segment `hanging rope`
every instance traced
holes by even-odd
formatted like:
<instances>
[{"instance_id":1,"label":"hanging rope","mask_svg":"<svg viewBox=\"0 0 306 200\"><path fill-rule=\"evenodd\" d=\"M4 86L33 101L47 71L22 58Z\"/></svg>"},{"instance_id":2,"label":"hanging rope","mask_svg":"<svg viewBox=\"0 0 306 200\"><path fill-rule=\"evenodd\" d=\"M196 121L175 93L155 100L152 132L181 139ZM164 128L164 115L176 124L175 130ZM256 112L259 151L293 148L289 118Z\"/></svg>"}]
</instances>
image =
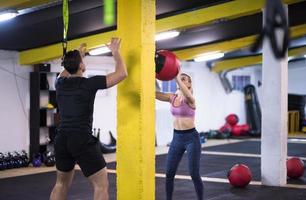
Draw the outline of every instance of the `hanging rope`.
<instances>
[{"instance_id":1,"label":"hanging rope","mask_svg":"<svg viewBox=\"0 0 306 200\"><path fill-rule=\"evenodd\" d=\"M104 24L107 25L113 25L115 21L115 9L114 5L115 5L113 0L104 0L104 19L103 17L104 21Z\"/></svg>"},{"instance_id":2,"label":"hanging rope","mask_svg":"<svg viewBox=\"0 0 306 200\"><path fill-rule=\"evenodd\" d=\"M267 0L266 4L265 25L263 29L263 30L259 36L256 40L254 44L251 48L251 51L256 52L261 46L266 36L270 41L271 47L276 58L280 59L285 57L289 44L289 39L290 41L289 35L289 31L288 24L285 11L282 3L281 0ZM283 40L281 44L278 44L276 34L277 29L283 31Z\"/></svg>"},{"instance_id":3,"label":"hanging rope","mask_svg":"<svg viewBox=\"0 0 306 200\"><path fill-rule=\"evenodd\" d=\"M66 53L67 49L67 37L68 29L69 19L69 15L68 0L63 0L63 8L62 12L63 16L63 27L64 25L63 32L63 40L62 44L63 48L63 57Z\"/></svg>"}]
</instances>

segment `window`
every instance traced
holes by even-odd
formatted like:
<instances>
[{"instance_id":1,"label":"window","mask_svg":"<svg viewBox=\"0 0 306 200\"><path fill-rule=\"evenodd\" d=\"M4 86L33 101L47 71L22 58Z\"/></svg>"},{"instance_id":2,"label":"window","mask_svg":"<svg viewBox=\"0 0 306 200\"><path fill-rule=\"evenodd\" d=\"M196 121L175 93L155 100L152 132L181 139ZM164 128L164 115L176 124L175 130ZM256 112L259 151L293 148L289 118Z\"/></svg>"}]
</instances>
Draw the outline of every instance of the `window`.
<instances>
[{"instance_id":1,"label":"window","mask_svg":"<svg viewBox=\"0 0 306 200\"><path fill-rule=\"evenodd\" d=\"M172 81L162 81L162 85L161 92L170 93L175 93L177 89L176 81L174 80L170 80Z\"/></svg>"},{"instance_id":2,"label":"window","mask_svg":"<svg viewBox=\"0 0 306 200\"><path fill-rule=\"evenodd\" d=\"M250 84L250 76L232 76L233 91L234 90L243 91L243 90L245 86Z\"/></svg>"}]
</instances>

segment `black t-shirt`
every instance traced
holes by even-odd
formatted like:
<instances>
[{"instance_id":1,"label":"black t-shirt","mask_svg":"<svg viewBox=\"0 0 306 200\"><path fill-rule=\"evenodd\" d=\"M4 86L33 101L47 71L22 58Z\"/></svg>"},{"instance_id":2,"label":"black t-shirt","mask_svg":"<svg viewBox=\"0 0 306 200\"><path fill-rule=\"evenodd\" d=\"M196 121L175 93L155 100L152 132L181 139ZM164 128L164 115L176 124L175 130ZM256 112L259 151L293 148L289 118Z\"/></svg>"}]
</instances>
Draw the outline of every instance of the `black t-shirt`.
<instances>
[{"instance_id":1,"label":"black t-shirt","mask_svg":"<svg viewBox=\"0 0 306 200\"><path fill-rule=\"evenodd\" d=\"M70 132L74 132L72 131L91 133L92 131L93 114L94 102L95 96L98 89L106 89L106 76L94 76L90 78L80 77L59 77L56 82L56 94L58 107L60 116L60 120L59 131Z\"/></svg>"}]
</instances>

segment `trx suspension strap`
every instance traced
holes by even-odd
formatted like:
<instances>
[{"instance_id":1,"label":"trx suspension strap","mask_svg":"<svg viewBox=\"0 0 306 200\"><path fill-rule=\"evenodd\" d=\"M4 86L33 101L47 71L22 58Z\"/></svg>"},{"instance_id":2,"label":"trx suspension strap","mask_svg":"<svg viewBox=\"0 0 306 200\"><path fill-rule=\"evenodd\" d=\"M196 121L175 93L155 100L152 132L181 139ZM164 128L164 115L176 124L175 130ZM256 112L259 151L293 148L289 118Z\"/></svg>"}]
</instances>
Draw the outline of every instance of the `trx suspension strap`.
<instances>
[{"instance_id":1,"label":"trx suspension strap","mask_svg":"<svg viewBox=\"0 0 306 200\"><path fill-rule=\"evenodd\" d=\"M114 5L115 5L113 0L104 0L104 24L107 25L113 25L115 20L115 9Z\"/></svg>"},{"instance_id":2,"label":"trx suspension strap","mask_svg":"<svg viewBox=\"0 0 306 200\"><path fill-rule=\"evenodd\" d=\"M258 50L262 44L266 36L270 41L271 47L274 53L275 57L279 59L284 58L289 45L289 31L288 24L285 11L282 4L281 0L267 0L266 5L265 24L263 30L250 50L254 52ZM276 30L282 30L284 34L283 35L283 40L281 44L277 44Z\"/></svg>"},{"instance_id":3,"label":"trx suspension strap","mask_svg":"<svg viewBox=\"0 0 306 200\"><path fill-rule=\"evenodd\" d=\"M63 8L62 12L63 16L63 40L62 44L63 50L63 57L65 56L67 49L67 36L69 20L69 13L68 4L68 0L63 0Z\"/></svg>"}]
</instances>

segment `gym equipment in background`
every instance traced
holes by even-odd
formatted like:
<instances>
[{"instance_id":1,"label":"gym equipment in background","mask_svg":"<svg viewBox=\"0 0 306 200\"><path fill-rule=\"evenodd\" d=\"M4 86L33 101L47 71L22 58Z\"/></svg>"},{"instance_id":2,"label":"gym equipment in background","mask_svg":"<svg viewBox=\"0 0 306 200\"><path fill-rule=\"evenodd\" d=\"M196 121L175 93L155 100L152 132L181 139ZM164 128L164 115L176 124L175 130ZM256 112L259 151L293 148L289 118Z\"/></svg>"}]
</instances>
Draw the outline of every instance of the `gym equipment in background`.
<instances>
[{"instance_id":1,"label":"gym equipment in background","mask_svg":"<svg viewBox=\"0 0 306 200\"><path fill-rule=\"evenodd\" d=\"M223 133L231 133L232 131L232 126L228 123L226 122L220 129L219 127L219 131Z\"/></svg>"},{"instance_id":2,"label":"gym equipment in background","mask_svg":"<svg viewBox=\"0 0 306 200\"><path fill-rule=\"evenodd\" d=\"M29 163L29 158L27 152L24 150L22 150L20 154L21 157L20 157L22 161L22 167L28 167L28 166L30 162Z\"/></svg>"},{"instance_id":3,"label":"gym equipment in background","mask_svg":"<svg viewBox=\"0 0 306 200\"><path fill-rule=\"evenodd\" d=\"M239 117L235 114L229 114L225 119L226 122L225 123L220 129L219 127L219 132L223 133L224 134L229 136L224 138L228 138L230 135L235 136L244 136L249 134L250 128L248 124L246 124L238 125L239 119Z\"/></svg>"},{"instance_id":4,"label":"gym equipment in background","mask_svg":"<svg viewBox=\"0 0 306 200\"><path fill-rule=\"evenodd\" d=\"M4 155L1 151L0 153L0 170L5 170L6 168L6 164L4 159Z\"/></svg>"},{"instance_id":5,"label":"gym equipment in background","mask_svg":"<svg viewBox=\"0 0 306 200\"><path fill-rule=\"evenodd\" d=\"M29 159L27 154L24 149L21 151L8 152L4 153L0 152L0 170L3 170L15 168L27 167L29 164Z\"/></svg>"},{"instance_id":6,"label":"gym equipment in background","mask_svg":"<svg viewBox=\"0 0 306 200\"><path fill-rule=\"evenodd\" d=\"M298 131L301 131L303 126L303 122L305 117L305 113L306 97L305 95L292 94L288 94L288 111L297 111L299 116L298 122Z\"/></svg>"},{"instance_id":7,"label":"gym equipment in background","mask_svg":"<svg viewBox=\"0 0 306 200\"><path fill-rule=\"evenodd\" d=\"M110 136L111 140L112 141L108 144L104 144L104 143L100 141L100 128L97 129L97 133L95 127L93 130L93 135L97 138L100 143L100 146L102 153L112 153L116 152L116 140L113 136L110 130L109 132L108 132Z\"/></svg>"},{"instance_id":8,"label":"gym equipment in background","mask_svg":"<svg viewBox=\"0 0 306 200\"><path fill-rule=\"evenodd\" d=\"M274 55L277 59L281 59L284 58L286 53L288 49L290 39L289 34L288 22L285 11L284 6L281 0L267 0L266 2L264 20L264 27L261 33L257 39L256 40L252 48L251 47L251 51L256 52L260 47L266 36L270 43L271 47L273 51ZM282 41L278 44L276 31L281 31L283 36Z\"/></svg>"},{"instance_id":9,"label":"gym equipment in background","mask_svg":"<svg viewBox=\"0 0 306 200\"><path fill-rule=\"evenodd\" d=\"M56 163L55 161L55 157L54 153L50 151L46 151L43 155L43 161L45 165L46 166L50 167L55 165Z\"/></svg>"},{"instance_id":10,"label":"gym equipment in background","mask_svg":"<svg viewBox=\"0 0 306 200\"><path fill-rule=\"evenodd\" d=\"M231 93L233 89L233 88L229 80L228 81L227 73L230 71L228 70L225 70L221 71L219 74L218 72L218 76L224 89L227 94Z\"/></svg>"},{"instance_id":11,"label":"gym equipment in background","mask_svg":"<svg viewBox=\"0 0 306 200\"><path fill-rule=\"evenodd\" d=\"M252 85L248 85L244 87L245 101L246 109L247 123L250 128L249 134L253 136L260 136L261 134L261 110L260 106L256 92L255 87Z\"/></svg>"},{"instance_id":12,"label":"gym equipment in background","mask_svg":"<svg viewBox=\"0 0 306 200\"><path fill-rule=\"evenodd\" d=\"M228 124L232 126L237 125L237 124L239 121L239 119L237 115L235 114L230 114L225 118L227 119L225 119Z\"/></svg>"},{"instance_id":13,"label":"gym equipment in background","mask_svg":"<svg viewBox=\"0 0 306 200\"><path fill-rule=\"evenodd\" d=\"M49 82L51 81L55 81L59 73L55 72L51 72L51 64L45 63L43 64L34 64L34 71L30 73L30 109L29 126L30 130L29 135L30 139L29 154L30 162L35 153L44 153L45 151L53 148L55 136L57 132L57 127L59 120L59 110L57 109L56 92L53 87L48 87L55 84L55 82Z\"/></svg>"},{"instance_id":14,"label":"gym equipment in background","mask_svg":"<svg viewBox=\"0 0 306 200\"><path fill-rule=\"evenodd\" d=\"M306 119L304 119L302 123L302 132L305 133L306 133Z\"/></svg>"},{"instance_id":15,"label":"gym equipment in background","mask_svg":"<svg viewBox=\"0 0 306 200\"><path fill-rule=\"evenodd\" d=\"M230 132L222 132L219 130L212 130L205 132L201 132L200 135L200 139L201 137L202 136L203 136L208 139L226 139L230 137Z\"/></svg>"},{"instance_id":16,"label":"gym equipment in background","mask_svg":"<svg viewBox=\"0 0 306 200\"><path fill-rule=\"evenodd\" d=\"M247 135L249 133L250 129L249 125L248 124L245 124L241 125L236 125L232 126L232 130L231 132L233 136L238 136Z\"/></svg>"},{"instance_id":17,"label":"gym equipment in background","mask_svg":"<svg viewBox=\"0 0 306 200\"><path fill-rule=\"evenodd\" d=\"M103 19L104 24L110 26L108 25L113 25L115 22L115 14L116 16L115 9L115 5L114 0L104 0L104 4L103 9L104 7L103 14L104 14Z\"/></svg>"},{"instance_id":18,"label":"gym equipment in background","mask_svg":"<svg viewBox=\"0 0 306 200\"><path fill-rule=\"evenodd\" d=\"M10 169L14 168L14 164L15 164L12 153L10 152L6 152L4 155L4 159L6 163L6 169Z\"/></svg>"},{"instance_id":19,"label":"gym equipment in background","mask_svg":"<svg viewBox=\"0 0 306 200\"><path fill-rule=\"evenodd\" d=\"M37 153L33 155L32 163L33 167L40 167L42 163L42 158L40 153Z\"/></svg>"},{"instance_id":20,"label":"gym equipment in background","mask_svg":"<svg viewBox=\"0 0 306 200\"><path fill-rule=\"evenodd\" d=\"M161 50L155 53L155 66L156 78L163 81L168 81L174 79L177 75L180 69L180 62L176 56L175 54L170 51L165 50Z\"/></svg>"}]
</instances>

